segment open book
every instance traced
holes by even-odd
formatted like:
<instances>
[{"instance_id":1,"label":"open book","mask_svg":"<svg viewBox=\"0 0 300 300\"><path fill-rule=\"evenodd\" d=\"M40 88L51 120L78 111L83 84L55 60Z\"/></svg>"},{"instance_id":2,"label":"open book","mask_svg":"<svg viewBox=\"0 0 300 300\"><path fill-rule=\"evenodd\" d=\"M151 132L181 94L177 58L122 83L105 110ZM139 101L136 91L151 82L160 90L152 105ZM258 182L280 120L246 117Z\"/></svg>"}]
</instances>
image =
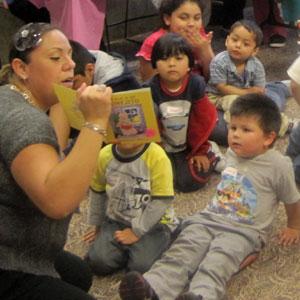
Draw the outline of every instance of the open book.
<instances>
[{"instance_id":1,"label":"open book","mask_svg":"<svg viewBox=\"0 0 300 300\"><path fill-rule=\"evenodd\" d=\"M140 89L114 93L112 95L112 109L107 136L105 140L106 143L115 143L123 141L130 142L140 142L144 143L161 141L157 122L154 110L150 87ZM85 122L82 114L77 105L76 98L76 91L73 90L60 85L55 85L54 88L57 96L65 112L71 127L80 130Z\"/></svg>"}]
</instances>

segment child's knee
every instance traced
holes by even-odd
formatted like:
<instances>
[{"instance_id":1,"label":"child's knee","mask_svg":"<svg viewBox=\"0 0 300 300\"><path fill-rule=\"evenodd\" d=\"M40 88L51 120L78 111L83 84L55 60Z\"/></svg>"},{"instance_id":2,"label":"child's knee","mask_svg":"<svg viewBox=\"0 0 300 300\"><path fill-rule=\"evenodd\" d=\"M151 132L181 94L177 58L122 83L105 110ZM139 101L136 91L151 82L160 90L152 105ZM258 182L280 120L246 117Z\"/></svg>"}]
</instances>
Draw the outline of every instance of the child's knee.
<instances>
[{"instance_id":1,"label":"child's knee","mask_svg":"<svg viewBox=\"0 0 300 300\"><path fill-rule=\"evenodd\" d=\"M86 257L86 260L90 267L93 272L97 275L102 276L110 274L117 270L121 268L120 266L113 258L108 256L98 249L96 250L92 248L91 248L88 253Z\"/></svg>"}]
</instances>

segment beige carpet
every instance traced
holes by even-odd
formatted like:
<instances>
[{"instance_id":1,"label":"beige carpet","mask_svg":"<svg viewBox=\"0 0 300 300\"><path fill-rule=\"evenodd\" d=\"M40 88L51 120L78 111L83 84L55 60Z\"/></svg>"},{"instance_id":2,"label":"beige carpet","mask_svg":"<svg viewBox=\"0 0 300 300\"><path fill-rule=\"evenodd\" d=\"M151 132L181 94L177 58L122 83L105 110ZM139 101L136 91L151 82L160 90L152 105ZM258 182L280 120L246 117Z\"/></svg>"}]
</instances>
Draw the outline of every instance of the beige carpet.
<instances>
[{"instance_id":1,"label":"beige carpet","mask_svg":"<svg viewBox=\"0 0 300 300\"><path fill-rule=\"evenodd\" d=\"M286 220L283 207L280 207L277 218L274 223L269 243L261 253L257 261L234 277L228 285L227 300L300 300L300 245L285 248L277 245L276 234L280 228L284 226ZM296 32L291 30L286 48L276 49L271 49L265 46L261 50L259 56L266 68L267 76L268 80L280 80L287 79L286 70L291 63L296 57L297 48L296 43ZM175 206L177 214L181 216L189 215L204 207L211 197L219 180L219 175L216 174L205 188L195 193L183 194L176 194ZM88 228L86 224L86 218L87 200L81 205L81 213L74 216L70 229L67 247L69 250L80 255L84 255L87 249L87 245L82 240L82 236ZM120 272L112 276L103 277L95 277L91 291L91 294L100 300L119 299L118 294L118 284L124 273ZM289 117L300 117L300 108L293 99L289 99L286 109L286 112ZM223 50L224 38L215 32L214 49ZM289 138L285 137L277 141L275 147L284 153ZM125 42L119 45L121 51L131 46ZM137 65L134 61L130 64L134 69Z\"/></svg>"},{"instance_id":2,"label":"beige carpet","mask_svg":"<svg viewBox=\"0 0 300 300\"><path fill-rule=\"evenodd\" d=\"M285 225L286 221L284 209L281 205L277 217L274 223L269 243L262 251L257 261L234 277L228 285L227 299L234 300L300 300L300 246L284 247L278 246L276 236L279 229ZM203 189L197 192L186 194L176 194L175 206L177 214L181 216L189 215L204 207L211 197L219 180L219 175L215 174L207 186ZM67 243L67 249L79 255L84 255L87 249L87 245L82 240L82 235L89 229L86 223L87 201L84 201L81 206L81 213L74 215L70 228L68 245ZM119 281L124 273L120 272L112 276L102 277L95 277L91 293L98 299L119 299L117 295ZM290 115L300 115L300 110L293 99L288 101L287 112ZM275 147L284 153L287 143L287 137L277 141Z\"/></svg>"},{"instance_id":3,"label":"beige carpet","mask_svg":"<svg viewBox=\"0 0 300 300\"><path fill-rule=\"evenodd\" d=\"M270 242L261 253L257 261L234 277L228 285L227 300L300 300L300 246L295 246L286 248L278 246L276 242L276 233L286 222L284 210L281 206L270 237ZM286 70L289 65L296 57L297 48L296 43L296 31L290 31L287 47L279 49L270 49L264 45L259 55L265 66L268 80L278 80L287 79ZM204 207L211 197L219 180L219 176L215 174L209 184L202 190L194 193L186 194L177 194L175 202L176 211L179 216L183 216L191 214ZM69 233L68 242L66 248L82 257L86 252L87 246L82 240L82 236L88 229L86 219L87 201L84 201L81 206L81 210L80 214L75 214L72 220ZM100 300L119 299L117 295L118 285L119 281L122 276L122 271L114 275L101 278L96 276L90 293ZM0 56L6 63L8 41L11 34L20 26L21 22L17 21L8 14L6 10L0 9ZM113 51L118 51L130 59L134 57L137 47L134 43L123 41L113 45ZM219 33L217 28L211 28L215 31L213 45L216 52L221 51L224 47L224 39ZM291 117L300 117L300 109L296 104L294 100L290 100L287 106L287 114ZM284 153L287 143L287 138L278 140L276 147ZM134 61L130 64L134 69L137 65Z\"/></svg>"}]
</instances>

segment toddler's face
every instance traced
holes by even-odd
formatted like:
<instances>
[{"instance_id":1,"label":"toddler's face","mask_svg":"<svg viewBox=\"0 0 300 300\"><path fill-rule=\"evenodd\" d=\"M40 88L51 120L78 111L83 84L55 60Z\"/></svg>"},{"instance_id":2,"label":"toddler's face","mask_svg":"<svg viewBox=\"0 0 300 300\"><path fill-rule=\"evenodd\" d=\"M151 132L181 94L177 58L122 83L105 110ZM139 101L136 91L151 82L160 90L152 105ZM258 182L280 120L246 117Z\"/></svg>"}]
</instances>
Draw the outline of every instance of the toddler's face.
<instances>
[{"instance_id":1,"label":"toddler's face","mask_svg":"<svg viewBox=\"0 0 300 300\"><path fill-rule=\"evenodd\" d=\"M228 36L225 43L227 50L228 51L230 56L234 61L241 62L245 61L251 56L256 55L258 48L256 44L255 37L254 33L249 32L247 29L242 26L239 26L234 29Z\"/></svg>"},{"instance_id":2,"label":"toddler's face","mask_svg":"<svg viewBox=\"0 0 300 300\"><path fill-rule=\"evenodd\" d=\"M169 31L180 34L180 35L185 36L185 33L188 32L192 33L194 32L198 32L202 26L202 13L200 7L194 2L186 1L176 10L169 16L167 15L164 16L164 20L165 24L169 27Z\"/></svg>"},{"instance_id":3,"label":"toddler's face","mask_svg":"<svg viewBox=\"0 0 300 300\"><path fill-rule=\"evenodd\" d=\"M264 133L260 126L258 118L255 116L232 116L230 122L228 134L228 142L231 149L240 157L246 158L250 158L256 156L265 152L273 142L276 136L274 132L267 134Z\"/></svg>"},{"instance_id":4,"label":"toddler's face","mask_svg":"<svg viewBox=\"0 0 300 300\"><path fill-rule=\"evenodd\" d=\"M178 55L167 57L169 58L158 60L156 64L157 73L158 72L160 77L168 87L169 84L171 88L173 88L180 87L183 79L190 70L189 65L189 60L187 55L183 54L178 54Z\"/></svg>"}]
</instances>

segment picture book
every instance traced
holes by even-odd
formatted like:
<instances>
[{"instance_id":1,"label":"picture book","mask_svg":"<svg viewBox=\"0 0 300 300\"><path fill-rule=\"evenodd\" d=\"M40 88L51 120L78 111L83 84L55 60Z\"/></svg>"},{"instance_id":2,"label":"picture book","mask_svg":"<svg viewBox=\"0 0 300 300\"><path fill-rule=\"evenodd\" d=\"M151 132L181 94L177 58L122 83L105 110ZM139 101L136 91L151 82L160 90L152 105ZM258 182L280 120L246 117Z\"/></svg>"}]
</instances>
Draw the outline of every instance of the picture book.
<instances>
[{"instance_id":1,"label":"picture book","mask_svg":"<svg viewBox=\"0 0 300 300\"><path fill-rule=\"evenodd\" d=\"M154 110L150 87L141 89L131 90L112 94L112 109L105 142L107 143L130 142L141 142L145 143L152 142L160 142L160 136L157 122ZM80 130L84 123L84 118L78 107L76 100L76 91L73 90L60 85L55 85L55 92L65 112L71 127Z\"/></svg>"}]
</instances>

